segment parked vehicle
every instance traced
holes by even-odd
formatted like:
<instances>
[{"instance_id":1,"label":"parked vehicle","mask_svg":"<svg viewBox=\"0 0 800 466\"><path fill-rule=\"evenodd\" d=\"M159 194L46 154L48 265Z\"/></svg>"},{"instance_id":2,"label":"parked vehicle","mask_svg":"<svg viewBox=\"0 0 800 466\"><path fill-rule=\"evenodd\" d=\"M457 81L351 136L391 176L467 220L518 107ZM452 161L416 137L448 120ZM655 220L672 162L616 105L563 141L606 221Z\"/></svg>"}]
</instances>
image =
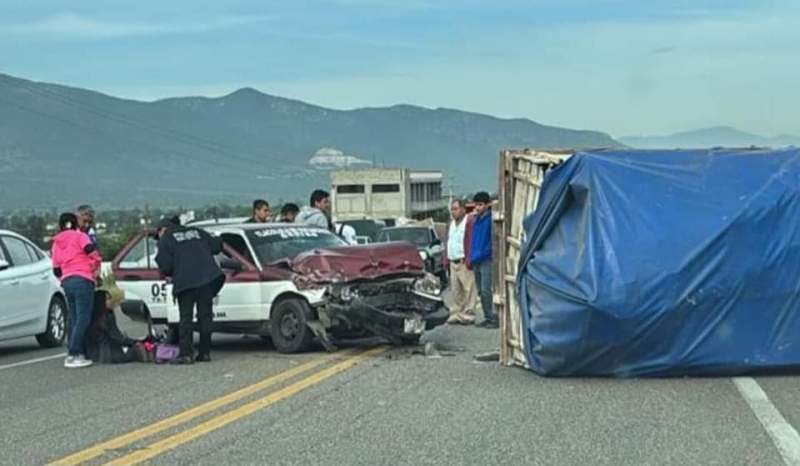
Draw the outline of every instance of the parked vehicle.
<instances>
[{"instance_id":1,"label":"parked vehicle","mask_svg":"<svg viewBox=\"0 0 800 466\"><path fill-rule=\"evenodd\" d=\"M23 337L35 336L39 344L44 347L54 347L62 345L65 339L67 306L64 293L52 271L52 265L48 256L30 241L22 236L6 230L0 230L0 304L0 340L5 340Z\"/></svg>"},{"instance_id":2,"label":"parked vehicle","mask_svg":"<svg viewBox=\"0 0 800 466\"><path fill-rule=\"evenodd\" d=\"M385 221L373 219L364 219L360 220L349 220L343 221L340 223L353 227L356 231L356 238L359 244L369 244L377 241L381 231L386 225Z\"/></svg>"},{"instance_id":3,"label":"parked vehicle","mask_svg":"<svg viewBox=\"0 0 800 466\"><path fill-rule=\"evenodd\" d=\"M413 244L418 250L420 257L424 262L426 271L435 275L442 281L446 281L446 274L443 265L442 258L443 250L441 241L438 236L434 227L430 225L403 225L405 226L389 227L382 229L378 239L379 242L392 242L403 241Z\"/></svg>"},{"instance_id":4,"label":"parked vehicle","mask_svg":"<svg viewBox=\"0 0 800 466\"><path fill-rule=\"evenodd\" d=\"M440 283L437 278L427 273L416 249L406 244L386 244L351 246L327 230L299 225L278 223L258 224L227 224L222 222L202 227L210 234L223 238L223 251L217 258L227 277L226 284L215 301L213 331L270 336L278 351L290 353L306 350L316 336L327 349L332 349L336 337L369 334L383 336L398 344L417 341L423 332L445 322L448 314L442 303ZM115 259L112 266L116 282L129 298L121 306L145 307L155 324L177 325L179 321L178 307L172 296L171 285L161 278L155 260L157 241L151 232L142 232L131 240Z\"/></svg>"}]
</instances>

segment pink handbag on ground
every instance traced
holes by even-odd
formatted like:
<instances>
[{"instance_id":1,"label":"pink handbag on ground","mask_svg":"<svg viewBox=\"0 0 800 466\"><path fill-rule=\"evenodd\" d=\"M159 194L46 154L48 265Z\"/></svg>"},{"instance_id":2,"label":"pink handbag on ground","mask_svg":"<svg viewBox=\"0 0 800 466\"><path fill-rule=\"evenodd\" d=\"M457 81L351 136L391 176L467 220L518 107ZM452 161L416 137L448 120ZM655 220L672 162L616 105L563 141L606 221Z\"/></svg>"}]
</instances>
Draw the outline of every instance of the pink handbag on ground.
<instances>
[{"instance_id":1,"label":"pink handbag on ground","mask_svg":"<svg viewBox=\"0 0 800 466\"><path fill-rule=\"evenodd\" d=\"M179 347L174 345L164 344L157 344L155 348L155 354L154 361L156 364L160 364L169 362L177 358L179 353Z\"/></svg>"}]
</instances>

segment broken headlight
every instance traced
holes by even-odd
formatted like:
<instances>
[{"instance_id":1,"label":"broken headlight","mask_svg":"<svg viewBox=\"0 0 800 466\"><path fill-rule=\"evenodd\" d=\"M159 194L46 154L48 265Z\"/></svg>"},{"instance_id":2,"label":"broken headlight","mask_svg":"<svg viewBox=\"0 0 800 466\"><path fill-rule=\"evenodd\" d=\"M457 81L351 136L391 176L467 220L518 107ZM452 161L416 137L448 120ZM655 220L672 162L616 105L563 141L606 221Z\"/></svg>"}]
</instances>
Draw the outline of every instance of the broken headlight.
<instances>
[{"instance_id":1,"label":"broken headlight","mask_svg":"<svg viewBox=\"0 0 800 466\"><path fill-rule=\"evenodd\" d=\"M359 297L358 295L358 291L348 286L342 286L339 292L339 298L344 302L349 302Z\"/></svg>"},{"instance_id":2,"label":"broken headlight","mask_svg":"<svg viewBox=\"0 0 800 466\"><path fill-rule=\"evenodd\" d=\"M416 280L413 284L413 291L416 293L438 298L441 294L441 282L437 277L431 274L426 274L425 277Z\"/></svg>"},{"instance_id":3,"label":"broken headlight","mask_svg":"<svg viewBox=\"0 0 800 466\"><path fill-rule=\"evenodd\" d=\"M360 298L359 293L357 289L347 285L331 285L333 286L328 286L327 291L328 295L335 300L342 301L340 302L348 303L355 299Z\"/></svg>"}]
</instances>

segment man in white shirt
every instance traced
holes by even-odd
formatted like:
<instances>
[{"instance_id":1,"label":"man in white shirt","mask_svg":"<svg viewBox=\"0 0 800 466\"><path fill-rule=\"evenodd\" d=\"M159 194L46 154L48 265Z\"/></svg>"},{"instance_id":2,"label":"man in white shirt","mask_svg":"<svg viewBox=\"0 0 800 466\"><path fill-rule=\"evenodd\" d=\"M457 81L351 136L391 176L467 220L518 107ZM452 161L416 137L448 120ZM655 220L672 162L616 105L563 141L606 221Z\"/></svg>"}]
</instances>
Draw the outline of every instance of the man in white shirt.
<instances>
[{"instance_id":1,"label":"man in white shirt","mask_svg":"<svg viewBox=\"0 0 800 466\"><path fill-rule=\"evenodd\" d=\"M452 220L448 228L444 257L445 267L449 269L451 301L450 316L447 323L467 325L473 324L475 320L475 313L474 309L477 297L477 292L474 275L469 263L469 253L471 241L472 217L466 215L466 206L462 200L457 199L452 201L450 208Z\"/></svg>"}]
</instances>

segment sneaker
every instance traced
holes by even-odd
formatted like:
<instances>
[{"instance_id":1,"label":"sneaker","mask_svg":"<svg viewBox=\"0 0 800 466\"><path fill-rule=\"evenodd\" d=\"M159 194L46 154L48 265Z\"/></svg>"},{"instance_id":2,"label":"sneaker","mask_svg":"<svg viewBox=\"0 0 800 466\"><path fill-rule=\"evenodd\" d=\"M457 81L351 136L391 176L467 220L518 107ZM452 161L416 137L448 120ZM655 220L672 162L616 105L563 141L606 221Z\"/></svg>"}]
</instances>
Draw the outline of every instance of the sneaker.
<instances>
[{"instance_id":1,"label":"sneaker","mask_svg":"<svg viewBox=\"0 0 800 466\"><path fill-rule=\"evenodd\" d=\"M67 355L64 361L64 367L68 368L72 367L74 357Z\"/></svg>"},{"instance_id":2,"label":"sneaker","mask_svg":"<svg viewBox=\"0 0 800 466\"><path fill-rule=\"evenodd\" d=\"M87 367L92 365L93 363L92 361L85 358L84 355L75 355L77 356L72 356L70 361L65 361L65 367L70 368L82 368Z\"/></svg>"}]
</instances>

